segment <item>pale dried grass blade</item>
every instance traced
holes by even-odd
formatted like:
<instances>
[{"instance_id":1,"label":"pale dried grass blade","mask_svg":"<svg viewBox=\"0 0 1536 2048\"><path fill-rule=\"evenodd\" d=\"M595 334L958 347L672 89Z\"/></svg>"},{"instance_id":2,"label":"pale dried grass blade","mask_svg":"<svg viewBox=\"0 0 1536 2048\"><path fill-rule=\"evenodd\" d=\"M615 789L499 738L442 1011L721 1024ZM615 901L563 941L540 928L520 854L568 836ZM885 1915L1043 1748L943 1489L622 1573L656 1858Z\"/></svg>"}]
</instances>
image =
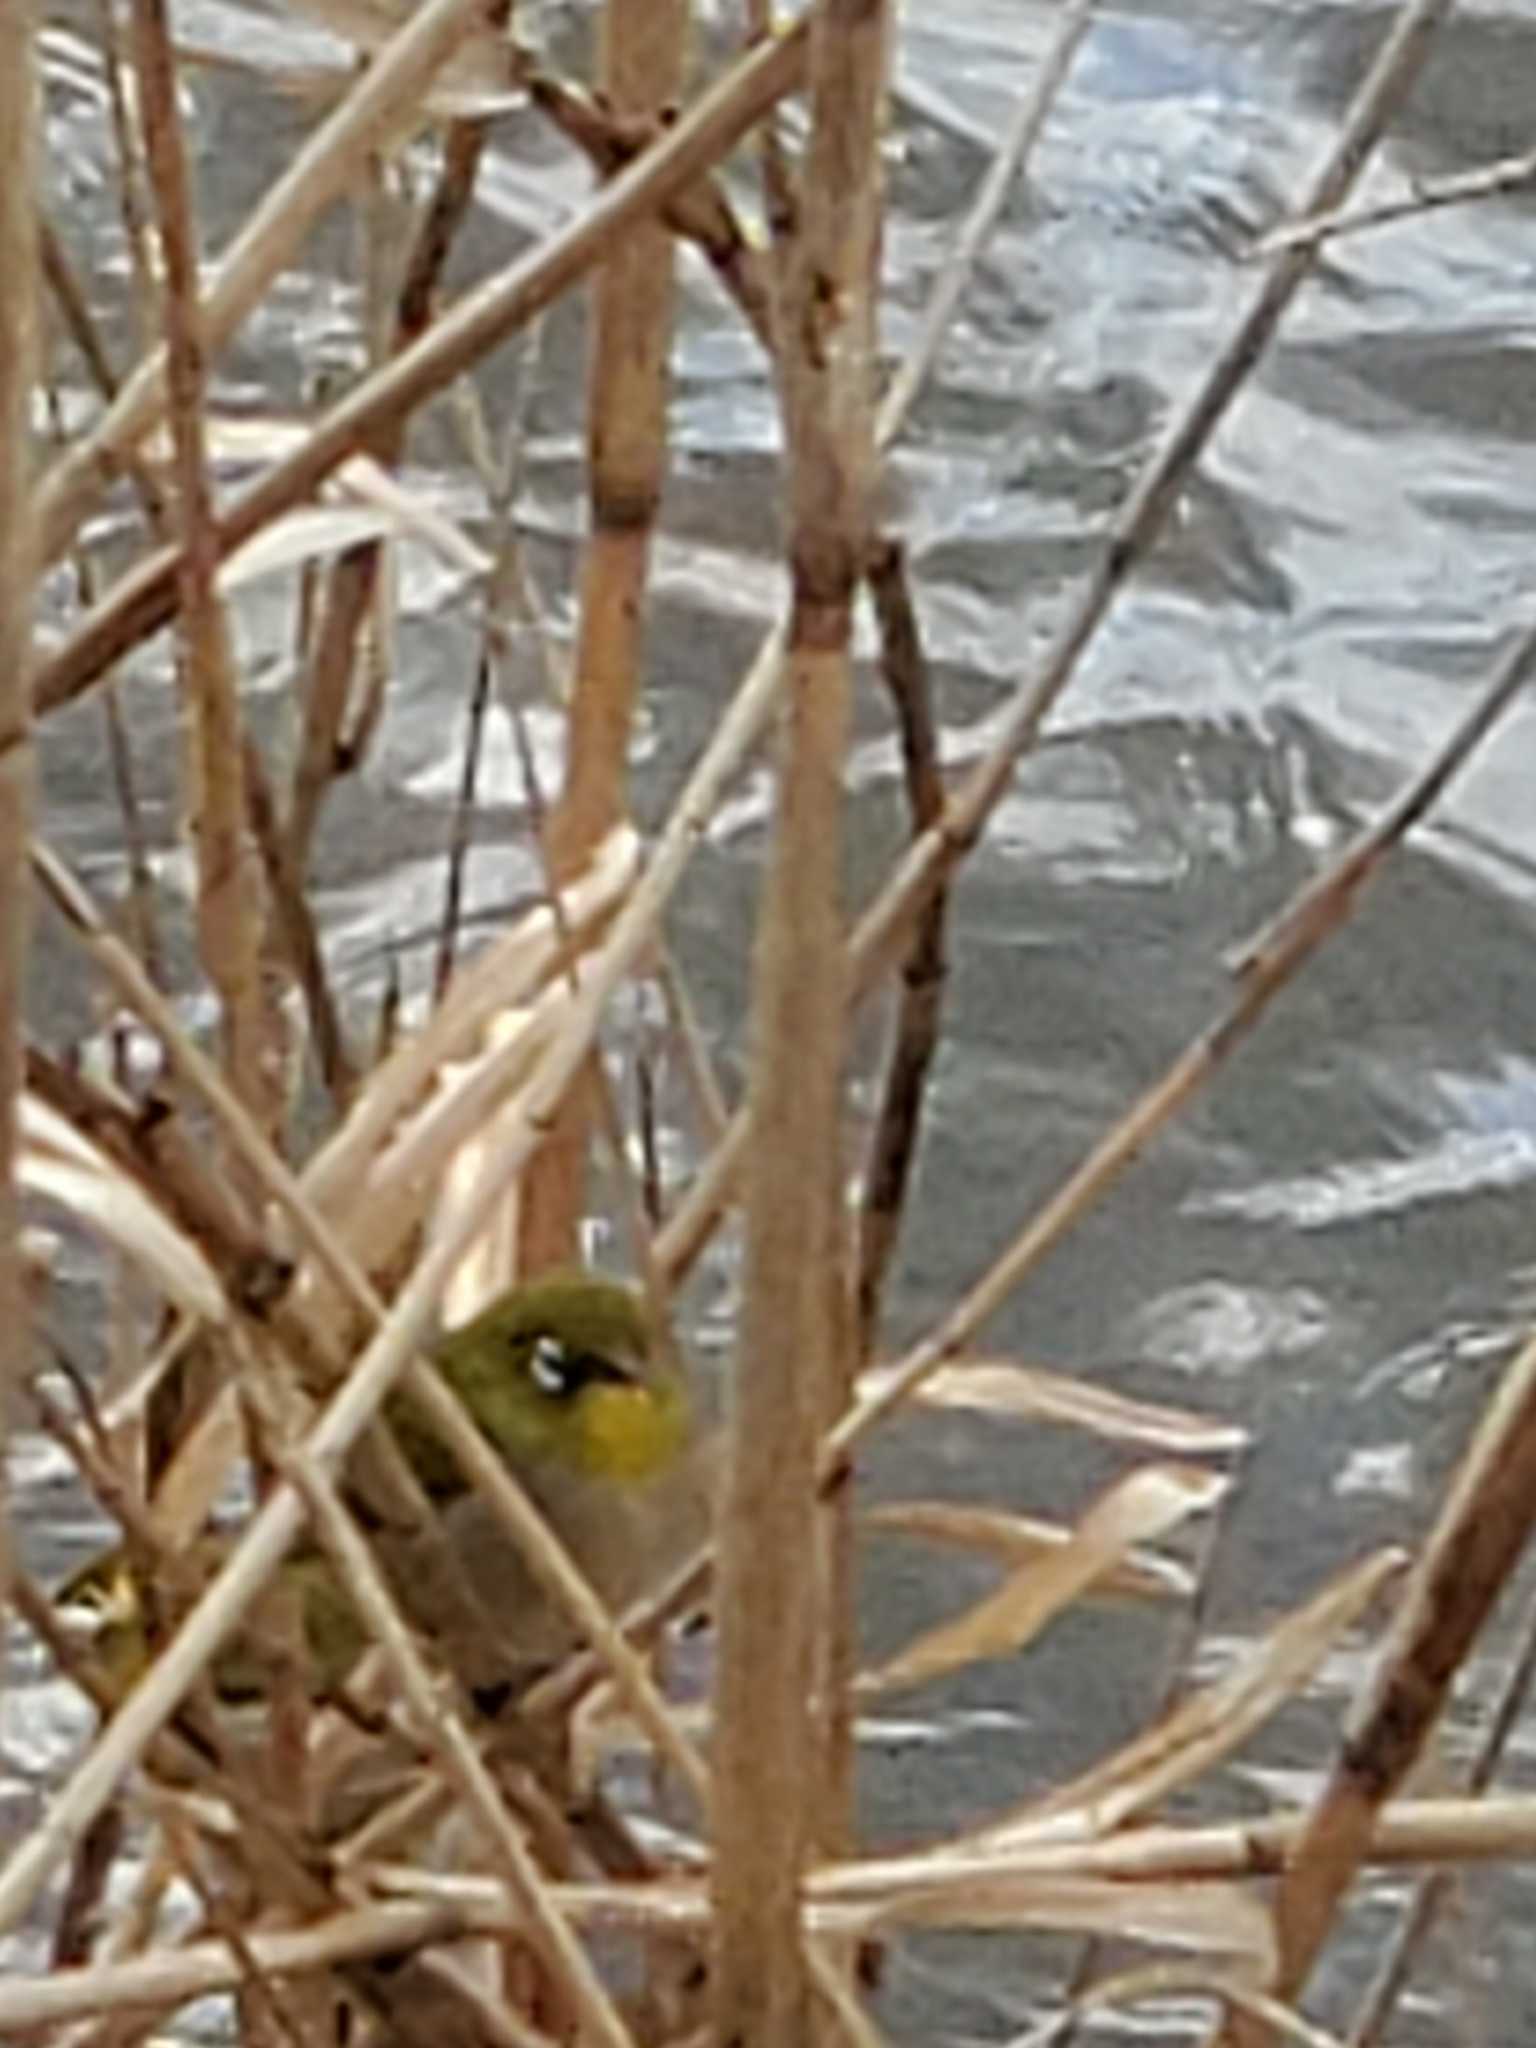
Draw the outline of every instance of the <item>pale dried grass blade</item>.
<instances>
[{"instance_id":1,"label":"pale dried grass blade","mask_svg":"<svg viewBox=\"0 0 1536 2048\"><path fill-rule=\"evenodd\" d=\"M1199 1975L1187 1967L1164 1965L1118 1973L1093 1985L1076 2004L1085 2015L1116 2007L1162 1998L1204 1996L1232 2005L1275 2028L1283 2038L1300 2043L1302 2048L1345 2048L1340 2037L1303 2019L1293 2008L1250 1984Z\"/></svg>"},{"instance_id":2,"label":"pale dried grass blade","mask_svg":"<svg viewBox=\"0 0 1536 2048\"><path fill-rule=\"evenodd\" d=\"M867 1694L922 1683L970 1663L1017 1653L1137 1544L1160 1538L1192 1515L1210 1510L1226 1489L1226 1480L1201 1468L1168 1464L1143 1467L1117 1483L1089 1510L1066 1544L1053 1556L1028 1564L1011 1575L1000 1588L958 1617L926 1633L883 1668L860 1678L860 1690Z\"/></svg>"},{"instance_id":3,"label":"pale dried grass blade","mask_svg":"<svg viewBox=\"0 0 1536 2048\"><path fill-rule=\"evenodd\" d=\"M473 118L507 110L526 99L526 92L516 83L520 54L507 37L487 30L471 34L455 52L430 87L422 105L434 115L444 118ZM410 13L409 6L381 0L288 0L290 11L313 22L342 41L371 56L386 45Z\"/></svg>"},{"instance_id":4,"label":"pale dried grass blade","mask_svg":"<svg viewBox=\"0 0 1536 2048\"><path fill-rule=\"evenodd\" d=\"M563 944L593 940L600 926L626 903L640 872L640 841L627 825L614 832L582 875L561 889L559 919L548 904L541 904L455 977L447 997L415 1035L404 1039L360 1088L344 1125L313 1158L303 1177L304 1192L321 1212L329 1215L346 1206L405 1111L424 1096L444 1062L473 1053L482 1027L497 1013L525 1003L558 966Z\"/></svg>"},{"instance_id":5,"label":"pale dried grass blade","mask_svg":"<svg viewBox=\"0 0 1536 2048\"><path fill-rule=\"evenodd\" d=\"M925 1877L917 1867L892 1873L883 1895L873 1887L862 1901L861 1919L866 1927L1037 1928L1134 1941L1238 1959L1257 1976L1269 1969L1275 1956L1272 1919L1268 1908L1250 1891L1235 1885L1179 1882L1138 1884L1009 1870L942 1854L908 1862L931 1864ZM828 1893L838 1895L835 1872Z\"/></svg>"},{"instance_id":6,"label":"pale dried grass blade","mask_svg":"<svg viewBox=\"0 0 1536 2048\"><path fill-rule=\"evenodd\" d=\"M550 987L534 1009L521 1015L517 1028L473 1062L451 1063L444 1068L431 1098L383 1150L335 1222L339 1237L376 1267L391 1258L412 1229L433 1209L440 1220L448 1212L438 1199L444 1175L493 1117L500 1123L517 1115L522 1090L536 1061L558 1035L571 1009L570 993L562 986ZM463 1185L476 1185L466 1176Z\"/></svg>"},{"instance_id":7,"label":"pale dried grass blade","mask_svg":"<svg viewBox=\"0 0 1536 2048\"><path fill-rule=\"evenodd\" d=\"M443 1321L449 1329L467 1320L514 1282L517 1274L521 1179L514 1176L480 1236L462 1258L446 1286L443 1299ZM511 1118L505 1110L497 1115L490 1127L469 1138L450 1161L444 1184L445 1206L456 1206L470 1196L490 1160L510 1133ZM502 1012L486 1028L487 1045L493 1052L509 1042L524 1022L520 1013Z\"/></svg>"},{"instance_id":8,"label":"pale dried grass blade","mask_svg":"<svg viewBox=\"0 0 1536 2048\"><path fill-rule=\"evenodd\" d=\"M1388 1547L1352 1567L1272 1629L1226 1677L1196 1693L1105 1763L971 1838L972 1844L997 1849L1068 1831L1091 1838L1113 1832L1193 1780L1233 1750L1307 1683L1326 1655L1407 1565L1407 1553Z\"/></svg>"},{"instance_id":9,"label":"pale dried grass blade","mask_svg":"<svg viewBox=\"0 0 1536 2048\"><path fill-rule=\"evenodd\" d=\"M180 1551L200 1531L224 1488L235 1464L246 1452L238 1395L233 1384L221 1388L174 1454L155 1487L150 1521L155 1533L169 1550Z\"/></svg>"},{"instance_id":10,"label":"pale dried grass blade","mask_svg":"<svg viewBox=\"0 0 1536 2048\"><path fill-rule=\"evenodd\" d=\"M921 1500L883 1503L863 1513L860 1523L876 1532L903 1535L977 1551L1014 1564L1057 1555L1071 1541L1073 1532L1062 1524L1035 1517L960 1503ZM1194 1576L1179 1560L1138 1546L1128 1551L1091 1589L1094 1596L1140 1599L1188 1599L1196 1589Z\"/></svg>"},{"instance_id":11,"label":"pale dried grass blade","mask_svg":"<svg viewBox=\"0 0 1536 2048\"><path fill-rule=\"evenodd\" d=\"M393 539L395 523L380 508L361 505L324 505L297 508L274 521L228 558L219 573L218 587L225 595L264 578L317 563L363 543Z\"/></svg>"},{"instance_id":12,"label":"pale dried grass blade","mask_svg":"<svg viewBox=\"0 0 1536 2048\"><path fill-rule=\"evenodd\" d=\"M226 1301L214 1272L197 1246L152 1202L139 1185L46 1104L29 1092L19 1099L18 1181L24 1192L53 1203L124 1254L174 1304L215 1324L225 1321Z\"/></svg>"},{"instance_id":13,"label":"pale dried grass blade","mask_svg":"<svg viewBox=\"0 0 1536 2048\"><path fill-rule=\"evenodd\" d=\"M358 453L340 465L325 487L326 503L296 507L270 523L229 556L220 568L219 588L228 591L268 575L295 568L365 541L394 538L414 540L436 552L449 567L475 579L490 575L492 558L452 519L422 493L408 489L373 458ZM303 444L310 429L300 422L270 416L242 419L215 416L206 423L209 460L247 470L282 460ZM167 463L171 453L163 430L151 438L147 456L158 464Z\"/></svg>"},{"instance_id":14,"label":"pale dried grass blade","mask_svg":"<svg viewBox=\"0 0 1536 2048\"><path fill-rule=\"evenodd\" d=\"M1080 1428L1119 1443L1158 1450L1174 1456L1234 1455L1249 1441L1242 1427L1188 1410L1131 1399L1073 1375L1005 1360L960 1360L934 1371L912 1397L929 1406L973 1410L1031 1422L1045 1421ZM882 1373L865 1374L860 1385L861 1397L879 1393Z\"/></svg>"}]
</instances>

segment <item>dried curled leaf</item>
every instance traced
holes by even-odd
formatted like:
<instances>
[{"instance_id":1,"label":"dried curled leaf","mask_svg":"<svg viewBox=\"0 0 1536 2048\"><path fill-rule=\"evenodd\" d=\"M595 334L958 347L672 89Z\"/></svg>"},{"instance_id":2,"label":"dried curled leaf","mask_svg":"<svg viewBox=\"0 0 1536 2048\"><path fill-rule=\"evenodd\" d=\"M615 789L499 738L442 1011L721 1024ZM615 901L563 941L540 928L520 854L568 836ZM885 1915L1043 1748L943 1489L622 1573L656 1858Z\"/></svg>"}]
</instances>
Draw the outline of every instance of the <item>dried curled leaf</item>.
<instances>
[{"instance_id":1,"label":"dried curled leaf","mask_svg":"<svg viewBox=\"0 0 1536 2048\"><path fill-rule=\"evenodd\" d=\"M1224 1678L1190 1696L1120 1751L1084 1775L969 1838L973 1846L1018 1845L1046 1834L1055 1840L1066 1828L1075 1837L1096 1838L1122 1827L1199 1776L1234 1749L1308 1681L1324 1657L1409 1561L1405 1552L1387 1547L1348 1569L1274 1627Z\"/></svg>"},{"instance_id":2,"label":"dried curled leaf","mask_svg":"<svg viewBox=\"0 0 1536 2048\"><path fill-rule=\"evenodd\" d=\"M943 1501L906 1501L880 1504L859 1516L862 1524L878 1531L906 1535L985 1553L1012 1565L1057 1555L1072 1539L1072 1530L1056 1522L1001 1510ZM1138 1599L1190 1598L1196 1585L1192 1574L1177 1559L1137 1546L1106 1572L1093 1590L1099 1595Z\"/></svg>"},{"instance_id":3,"label":"dried curled leaf","mask_svg":"<svg viewBox=\"0 0 1536 2048\"><path fill-rule=\"evenodd\" d=\"M1210 1509L1225 1491L1227 1480L1202 1468L1161 1463L1141 1468L1115 1484L1088 1512L1056 1554L1024 1565L988 1596L956 1618L923 1635L883 1669L861 1677L860 1688L865 1694L921 1683L973 1662L1016 1653L1123 1558L1132 1546L1160 1537L1191 1515Z\"/></svg>"},{"instance_id":4,"label":"dried curled leaf","mask_svg":"<svg viewBox=\"0 0 1536 2048\"><path fill-rule=\"evenodd\" d=\"M1051 1872L1005 1856L978 1857L946 1843L916 1855L859 1861L827 1868L810 1878L808 1889L814 1911L829 1911L852 1928L868 1931L900 1925L1009 1929L1042 1928L1137 1941L1226 1958L1260 1978L1274 1965L1274 1940L1271 1910L1250 1891L1228 1883L1130 1882Z\"/></svg>"},{"instance_id":5,"label":"dried curled leaf","mask_svg":"<svg viewBox=\"0 0 1536 2048\"><path fill-rule=\"evenodd\" d=\"M216 1276L198 1246L166 1216L133 1178L29 1090L19 1100L18 1182L24 1191L59 1206L85 1228L108 1241L138 1266L148 1280L178 1307L214 1323L224 1322L227 1304Z\"/></svg>"},{"instance_id":6,"label":"dried curled leaf","mask_svg":"<svg viewBox=\"0 0 1536 2048\"><path fill-rule=\"evenodd\" d=\"M958 1361L934 1372L918 1389L912 1399L929 1406L975 1410L1023 1421L1044 1421L1080 1428L1123 1445L1159 1450L1180 1457L1236 1454L1249 1438L1241 1427L1187 1410L1130 1399L1076 1376L1000 1359ZM879 1369L863 1377L860 1392L872 1396L882 1383Z\"/></svg>"}]
</instances>

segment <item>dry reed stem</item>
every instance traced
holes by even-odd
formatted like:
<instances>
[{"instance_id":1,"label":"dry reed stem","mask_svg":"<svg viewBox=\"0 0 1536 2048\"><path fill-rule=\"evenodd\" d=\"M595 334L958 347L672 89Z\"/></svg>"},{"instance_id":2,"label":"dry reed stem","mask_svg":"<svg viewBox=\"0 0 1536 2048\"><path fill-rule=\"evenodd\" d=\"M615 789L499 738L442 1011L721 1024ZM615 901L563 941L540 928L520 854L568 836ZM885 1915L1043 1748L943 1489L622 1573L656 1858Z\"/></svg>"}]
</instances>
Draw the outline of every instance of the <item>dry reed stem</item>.
<instances>
[{"instance_id":1,"label":"dry reed stem","mask_svg":"<svg viewBox=\"0 0 1536 2048\"><path fill-rule=\"evenodd\" d=\"M228 341L301 246L316 219L360 178L368 158L407 120L419 120L426 86L478 20L485 0L431 0L409 19L335 112L311 137L230 246L201 307L204 346L211 357ZM161 417L165 402L164 357L158 350L139 365L94 431L55 466L38 489L37 510L46 560L54 560L68 545L101 489L111 480L124 457Z\"/></svg>"},{"instance_id":2,"label":"dry reed stem","mask_svg":"<svg viewBox=\"0 0 1536 2048\"><path fill-rule=\"evenodd\" d=\"M571 224L470 293L417 343L338 402L298 447L231 503L218 522L219 550L225 557L272 520L309 496L342 461L442 389L581 279L626 231L724 155L798 81L813 9L711 86L633 165L607 186ZM174 609L175 551L163 549L128 573L51 656L39 664L34 700L38 712L56 708L88 688L104 670L166 622Z\"/></svg>"},{"instance_id":3,"label":"dry reed stem","mask_svg":"<svg viewBox=\"0 0 1536 2048\"><path fill-rule=\"evenodd\" d=\"M714 2038L725 2048L801 2048L811 2016L798 1913L802 1872L822 1829L839 1834L843 1758L832 1753L827 1685L844 1621L832 1578L836 1529L815 1512L816 1446L851 1385L841 1221L843 1032L842 781L850 707L851 612L869 554L876 282L881 196L879 145L888 31L885 9L866 0L829 0L813 26L810 53L811 126L798 231L785 267L781 325L792 607L785 667L786 712L774 831L755 943L750 1094L755 1128L768 1135L750 1159L745 1203L744 1282L720 1531L712 1998Z\"/></svg>"},{"instance_id":4,"label":"dry reed stem","mask_svg":"<svg viewBox=\"0 0 1536 2048\"><path fill-rule=\"evenodd\" d=\"M360 1082L360 1073L350 1051L331 988L320 934L279 821L265 761L249 730L242 734L245 805L270 900L272 922L303 1000L311 1047L323 1082L339 1114L344 1114Z\"/></svg>"},{"instance_id":5,"label":"dry reed stem","mask_svg":"<svg viewBox=\"0 0 1536 2048\"><path fill-rule=\"evenodd\" d=\"M37 277L33 46L37 22L32 0L17 0L0 14L0 273L10 282L0 297L0 1325L8 1334L8 1358L0 1379L0 1472L4 1467L8 1416L27 1374L30 1315L22 1254L15 1174L18 1099L22 1081L22 1002L31 913L26 864L34 772L30 713L31 625L36 539L29 510L32 393L37 351ZM8 1503L0 1480L0 1613L4 1607L10 1569Z\"/></svg>"},{"instance_id":6,"label":"dry reed stem","mask_svg":"<svg viewBox=\"0 0 1536 2048\"><path fill-rule=\"evenodd\" d=\"M627 812L631 725L643 675L649 573L666 462L675 254L672 235L661 219L639 221L598 270L591 289L586 398L589 531L582 556L572 688L567 708L564 781L544 832L551 873L558 884L576 874ZM620 122L654 123L681 87L689 26L688 0L607 0L601 20L597 75L603 99ZM566 1104L525 1178L519 1222L519 1271L532 1273L576 1259L585 1200L588 1123L577 1091Z\"/></svg>"},{"instance_id":7,"label":"dry reed stem","mask_svg":"<svg viewBox=\"0 0 1536 2048\"><path fill-rule=\"evenodd\" d=\"M247 830L241 714L226 615L216 586L217 556L212 544L214 509L204 436L207 370L199 317L197 232L178 107L176 70L165 0L132 0L135 62L164 283L160 300L165 329L166 382L175 459L179 605L185 636L182 667L186 769L185 808L197 872L196 917L201 959L217 999L230 1086L262 1123L270 1126L281 1105L279 1056L268 1045L261 980L263 922L259 872Z\"/></svg>"}]
</instances>

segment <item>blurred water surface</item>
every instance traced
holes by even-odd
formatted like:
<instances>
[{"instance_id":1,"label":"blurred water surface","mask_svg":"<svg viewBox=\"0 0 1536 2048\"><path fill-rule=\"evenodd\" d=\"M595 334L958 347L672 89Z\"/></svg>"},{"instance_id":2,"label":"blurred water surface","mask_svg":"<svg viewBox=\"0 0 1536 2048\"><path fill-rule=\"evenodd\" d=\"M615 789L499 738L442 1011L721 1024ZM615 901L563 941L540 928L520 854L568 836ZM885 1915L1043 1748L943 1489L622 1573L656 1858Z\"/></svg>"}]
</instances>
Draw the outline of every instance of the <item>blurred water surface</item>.
<instances>
[{"instance_id":1,"label":"blurred water surface","mask_svg":"<svg viewBox=\"0 0 1536 2048\"><path fill-rule=\"evenodd\" d=\"M1535 421L1532 199L1508 198L1397 225L1331 246L998 809L955 895L946 1037L891 1312L892 1341L924 1328L1225 998L1224 959L1426 758L1530 613ZM1258 1445L1219 1550L1198 1668L1218 1670L1247 1634L1373 1543L1415 1537L1531 1305L1536 1163L1536 806L1531 799L1536 712L1522 704L1236 1063L997 1318L996 1345L1243 1421ZM893 467L950 762L969 760L1062 617L1112 515L1252 286L1241 252L1284 215L1391 17L1374 5L1128 0L1092 28L1026 182L1013 193ZM642 821L658 821L784 594L777 553L775 410L760 358L700 265L685 254L667 516L636 780ZM1072 1620L1030 1655L891 1702L865 1743L870 1839L897 1842L952 1828L1090 1761L1150 1713L1162 1685L1166 1620L1137 1612ZM378 746L329 807L318 847L319 896L336 983L362 1018L395 951L418 986L428 959L477 640L472 603L424 554L401 562L399 664ZM957 0L908 13L890 135L886 345L897 355L1056 17L1030 0ZM294 151L312 117L276 80L315 37L252 0L178 7L189 38L239 63L197 73L190 103L209 241L218 247ZM1536 21L1517 5L1468 7L1451 25L1361 189L1374 197L1529 146ZM568 635L581 530L581 309L567 305L481 375L491 414L505 416L520 363L531 381L522 525L554 629ZM56 10L49 38L48 142L54 216L126 356L125 262L90 10ZM893 1427L871 1453L869 1485L1074 1513L1116 1465L1072 1440L958 1420ZM1530 2040L1536 1981L1514 1930L1533 1903L1523 1874L1471 1877L1394 2042ZM361 358L354 239L333 220L218 366L226 405L306 407L318 369L350 374ZM1034 2022L1061 1944L952 1936L896 1950L883 2015L899 2041L1003 2042ZM747 776L700 852L673 925L725 1071L740 1073L744 955L771 792L761 768ZM526 110L502 119L455 276L479 277L578 204L586 176ZM79 707L43 735L48 829L104 892L115 887L120 833L95 706ZM507 725L493 713L470 900L488 918L534 885L525 805ZM1309 1787L1359 1660L1342 1657L1222 1788L1245 1811ZM897 758L873 681L866 681L851 776L857 888L868 892L904 830ZM131 663L123 690L152 838L171 837L175 712L164 646ZM888 1546L872 1577L870 1641L886 1647L975 1587L966 1568ZM258 723L280 735L292 680L292 593L273 583L240 607L241 654ZM45 1570L76 1559L94 1532L48 1456L22 1444L24 1536ZM10 1706L14 1819L81 1727L52 1687ZM1345 2019L1400 1887L1374 1886L1319 1986L1319 2016ZM468 520L479 494L440 415L412 442L411 483ZM76 968L44 945L39 1001L61 1040L99 1027ZM705 1348L730 1316L731 1261L722 1247L697 1292ZM586 10L544 10L555 49L579 61ZM91 537L110 559L126 508L109 507ZM1530 1778L1530 1741L1518 1740L1509 1778Z\"/></svg>"}]
</instances>

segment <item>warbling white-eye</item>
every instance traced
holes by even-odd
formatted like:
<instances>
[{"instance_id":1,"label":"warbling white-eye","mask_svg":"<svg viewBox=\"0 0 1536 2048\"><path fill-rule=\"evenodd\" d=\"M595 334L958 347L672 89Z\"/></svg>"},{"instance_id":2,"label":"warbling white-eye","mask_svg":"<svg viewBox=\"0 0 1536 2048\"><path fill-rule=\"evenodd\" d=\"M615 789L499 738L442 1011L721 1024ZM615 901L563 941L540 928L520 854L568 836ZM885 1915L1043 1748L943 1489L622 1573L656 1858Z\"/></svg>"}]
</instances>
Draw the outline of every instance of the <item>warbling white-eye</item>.
<instances>
[{"instance_id":1,"label":"warbling white-eye","mask_svg":"<svg viewBox=\"0 0 1536 2048\"><path fill-rule=\"evenodd\" d=\"M618 1612L666 1574L698 1542L707 1521L707 1488L688 1385L660 1348L644 1301L632 1288L586 1271L552 1274L513 1288L438 1342L429 1354L486 1439L529 1492L572 1557L610 1607ZM451 1552L477 1599L495 1617L520 1669L531 1670L561 1654L573 1642L569 1626L537 1585L488 1505L468 1489L456 1463L407 1395L388 1403L387 1418L417 1477L442 1516ZM110 1691L123 1692L141 1670L150 1647L147 1608L124 1549L114 1546L74 1575L57 1596L59 1607L94 1619L93 1659ZM335 1690L365 1647L366 1637L324 1556L311 1545L300 1545L277 1574L273 1602L288 1601L288 1638L303 1634L317 1693ZM259 1602L251 1625L222 1652L213 1669L215 1689L228 1704L262 1695L275 1667ZM387 1555L386 1568L409 1617L431 1632L440 1617L421 1612L406 1558ZM228 1538L208 1534L192 1550L196 1577L217 1565ZM471 1654L469 1683L480 1680Z\"/></svg>"}]
</instances>

